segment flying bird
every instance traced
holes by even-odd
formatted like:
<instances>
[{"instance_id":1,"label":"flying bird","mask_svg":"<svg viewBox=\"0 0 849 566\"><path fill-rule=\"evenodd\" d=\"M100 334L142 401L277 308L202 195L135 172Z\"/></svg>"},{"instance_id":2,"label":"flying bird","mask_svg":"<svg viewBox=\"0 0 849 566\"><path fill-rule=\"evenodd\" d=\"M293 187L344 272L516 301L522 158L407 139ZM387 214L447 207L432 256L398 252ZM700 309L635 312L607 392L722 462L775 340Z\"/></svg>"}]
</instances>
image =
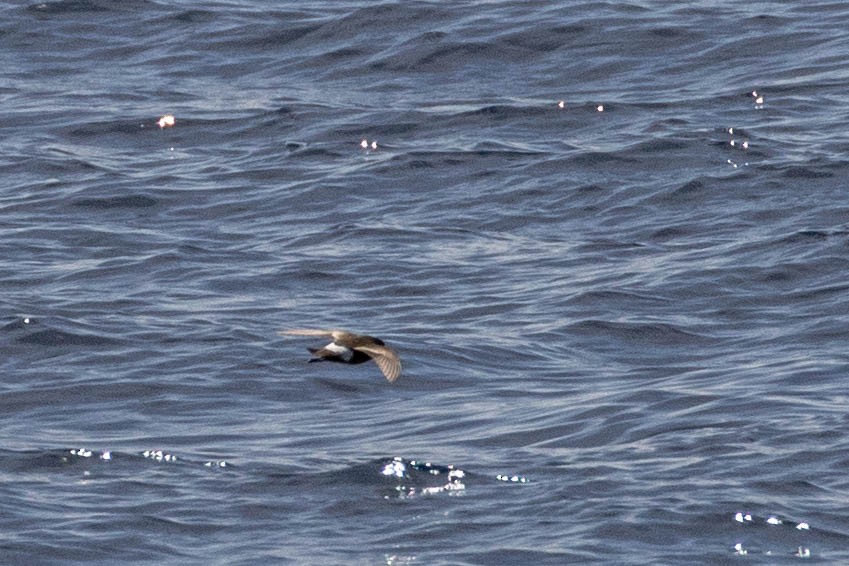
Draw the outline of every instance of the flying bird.
<instances>
[{"instance_id":1,"label":"flying bird","mask_svg":"<svg viewBox=\"0 0 849 566\"><path fill-rule=\"evenodd\" d=\"M343 330L298 329L280 331L279 335L308 336L325 336L333 338L330 343L321 348L307 348L314 356L309 362L329 361L352 364L358 364L373 360L378 366L388 381L393 383L401 374L401 363L397 353L380 339L369 336L356 334Z\"/></svg>"}]
</instances>

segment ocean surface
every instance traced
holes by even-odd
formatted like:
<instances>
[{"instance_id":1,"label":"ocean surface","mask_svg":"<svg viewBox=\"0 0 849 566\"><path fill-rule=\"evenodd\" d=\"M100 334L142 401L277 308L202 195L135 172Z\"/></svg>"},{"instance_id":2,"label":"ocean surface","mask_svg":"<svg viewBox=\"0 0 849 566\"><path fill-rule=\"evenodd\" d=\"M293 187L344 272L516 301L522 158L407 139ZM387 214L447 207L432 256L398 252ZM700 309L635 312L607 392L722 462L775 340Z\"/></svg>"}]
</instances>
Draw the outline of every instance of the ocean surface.
<instances>
[{"instance_id":1,"label":"ocean surface","mask_svg":"<svg viewBox=\"0 0 849 566\"><path fill-rule=\"evenodd\" d=\"M849 4L844 2L574 1L331 2L59 0L0 4L0 564L583 564L849 564ZM309 364L307 348L322 345L320 338L280 336L281 328L343 328L381 337L401 354L405 373L390 385L375 365Z\"/></svg>"}]
</instances>

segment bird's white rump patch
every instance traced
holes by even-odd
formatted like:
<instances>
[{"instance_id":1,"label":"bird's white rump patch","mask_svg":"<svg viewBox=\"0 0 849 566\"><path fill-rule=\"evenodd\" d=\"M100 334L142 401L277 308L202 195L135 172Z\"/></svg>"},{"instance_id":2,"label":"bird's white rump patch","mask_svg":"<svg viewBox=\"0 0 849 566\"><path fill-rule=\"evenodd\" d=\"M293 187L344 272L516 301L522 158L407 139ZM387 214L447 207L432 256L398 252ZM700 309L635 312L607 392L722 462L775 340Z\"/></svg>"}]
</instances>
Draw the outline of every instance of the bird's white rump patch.
<instances>
[{"instance_id":1,"label":"bird's white rump patch","mask_svg":"<svg viewBox=\"0 0 849 566\"><path fill-rule=\"evenodd\" d=\"M335 343L336 342L332 342L324 347L327 350L336 353L346 361L349 361L353 355L353 350Z\"/></svg>"}]
</instances>

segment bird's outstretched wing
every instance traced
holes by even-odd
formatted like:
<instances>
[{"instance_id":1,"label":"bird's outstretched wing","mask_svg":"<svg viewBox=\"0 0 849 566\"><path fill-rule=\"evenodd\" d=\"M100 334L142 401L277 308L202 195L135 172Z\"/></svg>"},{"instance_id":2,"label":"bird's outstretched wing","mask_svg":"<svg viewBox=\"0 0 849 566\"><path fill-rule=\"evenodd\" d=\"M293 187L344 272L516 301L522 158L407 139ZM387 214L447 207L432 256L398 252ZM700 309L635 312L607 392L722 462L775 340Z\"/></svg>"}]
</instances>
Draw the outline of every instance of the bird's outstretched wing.
<instances>
[{"instance_id":1,"label":"bird's outstretched wing","mask_svg":"<svg viewBox=\"0 0 849 566\"><path fill-rule=\"evenodd\" d=\"M307 336L332 336L337 331L332 330L314 329L290 329L288 330L282 330L277 333L280 335Z\"/></svg>"},{"instance_id":2,"label":"bird's outstretched wing","mask_svg":"<svg viewBox=\"0 0 849 566\"><path fill-rule=\"evenodd\" d=\"M401 375L401 365L400 360L396 352L387 346L367 345L369 346L357 346L355 349L364 353L371 357L381 370L384 375L389 382L393 382Z\"/></svg>"}]
</instances>

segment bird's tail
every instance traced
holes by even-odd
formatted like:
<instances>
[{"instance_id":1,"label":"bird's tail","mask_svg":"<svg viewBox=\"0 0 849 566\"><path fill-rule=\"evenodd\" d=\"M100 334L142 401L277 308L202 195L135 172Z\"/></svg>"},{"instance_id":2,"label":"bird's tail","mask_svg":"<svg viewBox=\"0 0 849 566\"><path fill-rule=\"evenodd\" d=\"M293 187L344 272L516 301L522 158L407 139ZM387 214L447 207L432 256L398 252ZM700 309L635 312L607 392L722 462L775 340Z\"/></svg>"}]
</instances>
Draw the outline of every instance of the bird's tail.
<instances>
[{"instance_id":1,"label":"bird's tail","mask_svg":"<svg viewBox=\"0 0 849 566\"><path fill-rule=\"evenodd\" d=\"M307 348L310 353L314 356L308 360L309 363L325 361L323 357L319 356L318 353L321 349L313 348Z\"/></svg>"}]
</instances>

